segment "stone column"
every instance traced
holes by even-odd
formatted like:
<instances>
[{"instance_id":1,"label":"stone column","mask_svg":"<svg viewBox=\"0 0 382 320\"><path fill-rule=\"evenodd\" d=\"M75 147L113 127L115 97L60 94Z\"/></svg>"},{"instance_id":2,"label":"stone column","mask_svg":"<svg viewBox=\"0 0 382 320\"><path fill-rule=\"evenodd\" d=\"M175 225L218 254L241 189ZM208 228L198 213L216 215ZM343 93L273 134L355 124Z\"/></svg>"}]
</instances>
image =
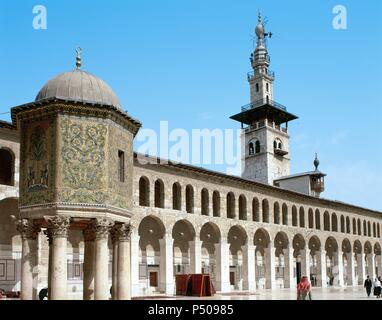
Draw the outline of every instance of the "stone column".
<instances>
[{"instance_id":1,"label":"stone column","mask_svg":"<svg viewBox=\"0 0 382 320\"><path fill-rule=\"evenodd\" d=\"M242 247L243 253L243 289L246 290L251 291L255 291L256 287L255 278L255 246L253 245L246 244L246 245Z\"/></svg>"},{"instance_id":2,"label":"stone column","mask_svg":"<svg viewBox=\"0 0 382 320\"><path fill-rule=\"evenodd\" d=\"M112 296L112 300L117 300L118 292L117 294L118 288L117 282L118 266L118 238L116 229L116 225L110 230L110 234L112 242L112 290L111 294Z\"/></svg>"},{"instance_id":3,"label":"stone column","mask_svg":"<svg viewBox=\"0 0 382 320\"><path fill-rule=\"evenodd\" d=\"M51 297L51 287L52 269L53 245L52 246L53 240L52 234L50 230L51 229L46 229L43 233L47 236L49 248L48 255L48 299L52 298Z\"/></svg>"},{"instance_id":4,"label":"stone column","mask_svg":"<svg viewBox=\"0 0 382 320\"><path fill-rule=\"evenodd\" d=\"M334 280L337 285L337 286L342 287L344 286L344 281L343 262L343 253L341 249L339 247L337 250L333 255L335 255L335 260L336 266L338 269L337 279Z\"/></svg>"},{"instance_id":5,"label":"stone column","mask_svg":"<svg viewBox=\"0 0 382 320\"><path fill-rule=\"evenodd\" d=\"M310 250L311 249L308 248L300 250L301 260L301 276L307 276L309 280L310 278ZM307 245L306 246L307 248Z\"/></svg>"},{"instance_id":6,"label":"stone column","mask_svg":"<svg viewBox=\"0 0 382 320\"><path fill-rule=\"evenodd\" d=\"M366 279L365 270L365 260L364 253L358 253L357 256L358 275L358 282L363 285L364 280Z\"/></svg>"},{"instance_id":7,"label":"stone column","mask_svg":"<svg viewBox=\"0 0 382 320\"><path fill-rule=\"evenodd\" d=\"M118 257L117 270L117 275L116 284L117 288L116 292L118 300L131 300L131 273L130 265L131 267L130 252L130 239L132 228L130 224L117 224L114 229L118 245L118 252L117 259Z\"/></svg>"},{"instance_id":8,"label":"stone column","mask_svg":"<svg viewBox=\"0 0 382 320\"><path fill-rule=\"evenodd\" d=\"M327 281L326 276L327 278L326 265L326 250L321 249L320 251L317 251L318 265L318 277L317 281L320 286L324 288L327 287Z\"/></svg>"},{"instance_id":9,"label":"stone column","mask_svg":"<svg viewBox=\"0 0 382 320\"><path fill-rule=\"evenodd\" d=\"M217 291L226 292L230 292L229 269L229 245L226 238L221 238L220 243L216 243L215 246L216 271L216 279Z\"/></svg>"},{"instance_id":10,"label":"stone column","mask_svg":"<svg viewBox=\"0 0 382 320\"><path fill-rule=\"evenodd\" d=\"M94 300L94 276L95 254L95 234L93 229L90 224L83 232L84 238L84 253L83 276L83 300Z\"/></svg>"},{"instance_id":11,"label":"stone column","mask_svg":"<svg viewBox=\"0 0 382 320\"><path fill-rule=\"evenodd\" d=\"M52 272L51 281L51 300L63 300L67 299L67 243L68 233L70 226L70 222L71 218L64 216L55 216L48 219L48 224L49 232L51 232L53 238L52 243L53 248L52 251L52 256L51 260L52 264L51 268Z\"/></svg>"},{"instance_id":12,"label":"stone column","mask_svg":"<svg viewBox=\"0 0 382 320\"><path fill-rule=\"evenodd\" d=\"M37 239L39 228L33 225L33 221L26 219L21 219L16 222L16 229L21 233L22 247L21 272L21 300L33 300L35 295L33 270L37 264Z\"/></svg>"},{"instance_id":13,"label":"stone column","mask_svg":"<svg viewBox=\"0 0 382 320\"><path fill-rule=\"evenodd\" d=\"M377 275L378 276L382 276L382 255L380 254L378 255L376 255L376 265L378 270Z\"/></svg>"},{"instance_id":14,"label":"stone column","mask_svg":"<svg viewBox=\"0 0 382 320\"><path fill-rule=\"evenodd\" d=\"M347 254L346 252L347 262L347 271L348 281L347 285L349 286L353 286L358 285L355 283L355 279L354 260L354 255L352 252L348 252Z\"/></svg>"},{"instance_id":15,"label":"stone column","mask_svg":"<svg viewBox=\"0 0 382 320\"><path fill-rule=\"evenodd\" d=\"M131 253L131 288L132 292L131 293L132 296L137 296L140 294L139 275L139 256L140 252L139 243L139 235L137 230L133 228L133 232L132 232L130 237Z\"/></svg>"},{"instance_id":16,"label":"stone column","mask_svg":"<svg viewBox=\"0 0 382 320\"><path fill-rule=\"evenodd\" d=\"M174 295L174 289L173 258L173 239L171 234L166 233L162 239L159 239L160 247L160 288L165 294L170 295Z\"/></svg>"},{"instance_id":17,"label":"stone column","mask_svg":"<svg viewBox=\"0 0 382 320\"><path fill-rule=\"evenodd\" d=\"M293 247L289 247L283 250L284 255L285 271L284 278L285 284L284 284L286 288L294 288L296 284L295 282L294 275Z\"/></svg>"},{"instance_id":18,"label":"stone column","mask_svg":"<svg viewBox=\"0 0 382 320\"><path fill-rule=\"evenodd\" d=\"M105 218L96 218L93 222L93 227L95 234L95 268L94 273L95 277L94 288L94 296L95 300L108 300L110 291L108 285L108 266L109 262L108 237L109 231L113 223L109 220Z\"/></svg>"},{"instance_id":19,"label":"stone column","mask_svg":"<svg viewBox=\"0 0 382 320\"><path fill-rule=\"evenodd\" d=\"M201 252L202 242L198 236L195 236L195 237L194 241L190 241L189 243L190 249L190 261L191 273L196 274L201 273Z\"/></svg>"},{"instance_id":20,"label":"stone column","mask_svg":"<svg viewBox=\"0 0 382 320\"><path fill-rule=\"evenodd\" d=\"M375 259L373 251L372 253L368 254L367 253L368 265L368 273L370 277L370 280L371 278L373 282L374 281L376 277L375 266Z\"/></svg>"},{"instance_id":21,"label":"stone column","mask_svg":"<svg viewBox=\"0 0 382 320\"><path fill-rule=\"evenodd\" d=\"M276 249L274 246L274 242L270 241L267 248L264 249L265 253L265 257L266 265L265 263L266 269L266 288L269 289L274 289L276 288L276 284L275 263L275 253Z\"/></svg>"}]
</instances>

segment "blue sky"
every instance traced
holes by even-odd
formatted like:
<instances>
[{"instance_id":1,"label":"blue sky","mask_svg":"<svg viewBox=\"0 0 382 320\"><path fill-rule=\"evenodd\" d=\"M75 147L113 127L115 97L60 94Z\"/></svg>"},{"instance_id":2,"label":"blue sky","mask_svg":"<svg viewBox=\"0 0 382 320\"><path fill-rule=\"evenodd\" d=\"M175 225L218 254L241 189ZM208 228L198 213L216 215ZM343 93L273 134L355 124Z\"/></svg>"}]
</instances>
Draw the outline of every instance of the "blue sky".
<instances>
[{"instance_id":1,"label":"blue sky","mask_svg":"<svg viewBox=\"0 0 382 320\"><path fill-rule=\"evenodd\" d=\"M95 74L106 81L118 95L124 108L133 116L141 120L145 128L159 129L159 120L168 120L170 129L217 128L237 129L239 125L228 118L240 110L240 106L249 102L249 89L245 74L250 70L249 56L253 47L252 39L259 9L268 19L267 28L275 34L267 44L272 60L271 69L275 71L274 99L287 106L289 111L299 116L298 120L290 122L292 173L311 170L314 153L318 152L321 163L320 169L327 173L325 197L375 209L382 210L382 157L380 121L382 117L382 45L381 41L382 21L382 1L361 1L330 0L312 1L254 1L198 0L60 1L0 0L1 49L0 54L0 113L9 111L10 107L32 101L45 82L57 74L74 68L75 59L74 48L79 44L83 49L83 69ZM348 30L335 30L332 26L332 8L338 4L345 5L348 15ZM48 30L34 30L32 8L38 3L47 7ZM211 165L206 168L225 171L224 167ZM9 114L3 114L0 119L9 120Z\"/></svg>"}]
</instances>

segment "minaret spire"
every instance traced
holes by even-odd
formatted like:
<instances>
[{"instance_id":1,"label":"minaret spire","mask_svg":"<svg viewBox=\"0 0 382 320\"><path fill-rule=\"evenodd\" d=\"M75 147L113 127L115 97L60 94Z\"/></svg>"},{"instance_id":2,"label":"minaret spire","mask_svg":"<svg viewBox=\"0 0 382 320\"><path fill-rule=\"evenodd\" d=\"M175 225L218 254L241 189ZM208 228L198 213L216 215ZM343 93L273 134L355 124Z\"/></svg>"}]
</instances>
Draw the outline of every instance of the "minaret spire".
<instances>
[{"instance_id":1,"label":"minaret spire","mask_svg":"<svg viewBox=\"0 0 382 320\"><path fill-rule=\"evenodd\" d=\"M77 47L75 51L76 51L77 56L76 57L76 66L77 70L80 70L82 64L81 57L82 49L81 47Z\"/></svg>"}]
</instances>

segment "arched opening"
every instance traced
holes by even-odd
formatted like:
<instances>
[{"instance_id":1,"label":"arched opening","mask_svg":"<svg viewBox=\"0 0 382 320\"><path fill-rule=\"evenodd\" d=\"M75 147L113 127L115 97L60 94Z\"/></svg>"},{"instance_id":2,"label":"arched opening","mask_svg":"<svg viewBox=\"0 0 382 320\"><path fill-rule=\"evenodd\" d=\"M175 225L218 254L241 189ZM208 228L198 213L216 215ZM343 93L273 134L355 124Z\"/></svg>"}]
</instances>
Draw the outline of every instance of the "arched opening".
<instances>
[{"instance_id":1,"label":"arched opening","mask_svg":"<svg viewBox=\"0 0 382 320\"><path fill-rule=\"evenodd\" d=\"M342 245L343 261L343 281L345 285L351 285L353 284L352 273L352 266L350 262L352 258L352 250L350 241L346 238L342 241Z\"/></svg>"},{"instance_id":2,"label":"arched opening","mask_svg":"<svg viewBox=\"0 0 382 320\"><path fill-rule=\"evenodd\" d=\"M149 181L147 177L141 177L139 181L139 205L142 206L150 206L150 190Z\"/></svg>"},{"instance_id":3,"label":"arched opening","mask_svg":"<svg viewBox=\"0 0 382 320\"><path fill-rule=\"evenodd\" d=\"M358 235L361 235L361 222L359 218L357 221L357 223Z\"/></svg>"},{"instance_id":4,"label":"arched opening","mask_svg":"<svg viewBox=\"0 0 382 320\"><path fill-rule=\"evenodd\" d=\"M282 221L283 225L288 225L288 208L286 204L284 203L282 206Z\"/></svg>"},{"instance_id":5,"label":"arched opening","mask_svg":"<svg viewBox=\"0 0 382 320\"><path fill-rule=\"evenodd\" d=\"M317 236L313 236L309 239L308 246L310 253L311 262L310 265L310 274L311 282L312 286L319 286L318 280L321 276L321 267L320 263L321 259L321 243L318 237Z\"/></svg>"},{"instance_id":6,"label":"arched opening","mask_svg":"<svg viewBox=\"0 0 382 320\"><path fill-rule=\"evenodd\" d=\"M139 249L140 247L139 256L139 278L144 284L143 292L146 293L165 291L165 287L161 284L165 282L164 276L160 274L161 264L162 264L167 262L161 260L161 249L160 240L164 237L165 231L165 226L159 218L152 216L148 216L143 218L138 228L139 240Z\"/></svg>"},{"instance_id":7,"label":"arched opening","mask_svg":"<svg viewBox=\"0 0 382 320\"><path fill-rule=\"evenodd\" d=\"M356 285L365 284L363 283L364 271L364 260L362 260L362 246L359 240L355 240L353 245L354 261L354 272L355 276L354 283Z\"/></svg>"},{"instance_id":8,"label":"arched opening","mask_svg":"<svg viewBox=\"0 0 382 320\"><path fill-rule=\"evenodd\" d=\"M203 188L201 194L201 214L204 215L208 216L209 214L209 193L207 189Z\"/></svg>"},{"instance_id":9,"label":"arched opening","mask_svg":"<svg viewBox=\"0 0 382 320\"><path fill-rule=\"evenodd\" d=\"M276 224L280 224L280 208L278 202L275 202L274 205L274 223Z\"/></svg>"},{"instance_id":10,"label":"arched opening","mask_svg":"<svg viewBox=\"0 0 382 320\"><path fill-rule=\"evenodd\" d=\"M255 153L257 153L255 154L260 153L260 141L257 140L255 143Z\"/></svg>"},{"instance_id":11,"label":"arched opening","mask_svg":"<svg viewBox=\"0 0 382 320\"><path fill-rule=\"evenodd\" d=\"M235 219L234 218L236 217L235 208L235 197L233 193L231 192L230 191L227 195L227 218Z\"/></svg>"},{"instance_id":12,"label":"arched opening","mask_svg":"<svg viewBox=\"0 0 382 320\"><path fill-rule=\"evenodd\" d=\"M368 237L371 237L371 226L370 221L368 221L367 226L367 233Z\"/></svg>"},{"instance_id":13,"label":"arched opening","mask_svg":"<svg viewBox=\"0 0 382 320\"><path fill-rule=\"evenodd\" d=\"M230 228L228 233L229 255L229 263L230 267L229 272L231 289L235 290L243 290L243 259L242 248L247 242L247 235L244 229L240 226L234 226Z\"/></svg>"},{"instance_id":14,"label":"arched opening","mask_svg":"<svg viewBox=\"0 0 382 320\"><path fill-rule=\"evenodd\" d=\"M376 225L374 221L373 224L373 237L376 237Z\"/></svg>"},{"instance_id":15,"label":"arched opening","mask_svg":"<svg viewBox=\"0 0 382 320\"><path fill-rule=\"evenodd\" d=\"M239 219L242 220L247 220L247 201L245 196L244 195L240 195L239 200Z\"/></svg>"},{"instance_id":16,"label":"arched opening","mask_svg":"<svg viewBox=\"0 0 382 320\"><path fill-rule=\"evenodd\" d=\"M337 217L335 213L332 213L332 231L337 232L338 232L338 230Z\"/></svg>"},{"instance_id":17,"label":"arched opening","mask_svg":"<svg viewBox=\"0 0 382 320\"><path fill-rule=\"evenodd\" d=\"M270 238L268 232L264 229L261 228L256 231L254 237L254 245L256 246L255 257L255 276L257 288L263 289L270 286L270 269L266 262L270 253L269 247L270 243Z\"/></svg>"},{"instance_id":18,"label":"arched opening","mask_svg":"<svg viewBox=\"0 0 382 320\"><path fill-rule=\"evenodd\" d=\"M181 187L179 183L177 182L175 183L174 183L172 188L173 204L173 210L181 210Z\"/></svg>"},{"instance_id":19,"label":"arched opening","mask_svg":"<svg viewBox=\"0 0 382 320\"><path fill-rule=\"evenodd\" d=\"M301 234L296 234L293 239L292 243L293 245L294 253L293 255L295 259L296 277L297 283L299 283L302 276L308 276L309 279L311 275L306 274L307 266L305 265L309 264L309 261L306 261L306 256L304 253L305 248L306 244L304 238Z\"/></svg>"},{"instance_id":20,"label":"arched opening","mask_svg":"<svg viewBox=\"0 0 382 320\"><path fill-rule=\"evenodd\" d=\"M321 229L320 216L320 211L317 209L316 208L315 215L315 225L317 230L320 230Z\"/></svg>"},{"instance_id":21,"label":"arched opening","mask_svg":"<svg viewBox=\"0 0 382 320\"><path fill-rule=\"evenodd\" d=\"M164 208L164 184L162 180L159 179L155 181L155 207L160 208Z\"/></svg>"},{"instance_id":22,"label":"arched opening","mask_svg":"<svg viewBox=\"0 0 382 320\"><path fill-rule=\"evenodd\" d=\"M296 226L297 228L298 224L298 221L297 210L296 206L293 205L292 208L292 226Z\"/></svg>"},{"instance_id":23,"label":"arched opening","mask_svg":"<svg viewBox=\"0 0 382 320\"><path fill-rule=\"evenodd\" d=\"M213 194L213 216L216 217L220 217L220 193L218 191L214 191Z\"/></svg>"},{"instance_id":24,"label":"arched opening","mask_svg":"<svg viewBox=\"0 0 382 320\"><path fill-rule=\"evenodd\" d=\"M252 220L258 222L260 221L259 206L260 208L259 200L255 197L252 202Z\"/></svg>"},{"instance_id":25,"label":"arched opening","mask_svg":"<svg viewBox=\"0 0 382 320\"><path fill-rule=\"evenodd\" d=\"M262 204L263 217L262 221L268 223L269 223L269 204L267 199L263 199Z\"/></svg>"},{"instance_id":26,"label":"arched opening","mask_svg":"<svg viewBox=\"0 0 382 320\"><path fill-rule=\"evenodd\" d=\"M352 221L353 227L353 234L356 235L357 233L357 227L356 220L354 217Z\"/></svg>"},{"instance_id":27,"label":"arched opening","mask_svg":"<svg viewBox=\"0 0 382 320\"><path fill-rule=\"evenodd\" d=\"M194 189L191 185L187 185L186 188L186 212L189 213L194 213Z\"/></svg>"},{"instance_id":28,"label":"arched opening","mask_svg":"<svg viewBox=\"0 0 382 320\"><path fill-rule=\"evenodd\" d=\"M300 207L299 211L299 215L300 227L304 228L305 226L305 215L304 208L302 207Z\"/></svg>"},{"instance_id":29,"label":"arched opening","mask_svg":"<svg viewBox=\"0 0 382 320\"><path fill-rule=\"evenodd\" d=\"M312 229L314 228L314 217L313 210L310 208L308 211L308 227Z\"/></svg>"},{"instance_id":30,"label":"arched opening","mask_svg":"<svg viewBox=\"0 0 382 320\"><path fill-rule=\"evenodd\" d=\"M205 274L210 274L214 286L216 290L220 290L220 283L217 283L216 279L217 277L216 270L217 272L216 263L217 265L216 244L220 243L221 235L220 231L217 225L211 222L208 222L203 225L200 232L200 239L202 243L201 272Z\"/></svg>"},{"instance_id":31,"label":"arched opening","mask_svg":"<svg viewBox=\"0 0 382 320\"><path fill-rule=\"evenodd\" d=\"M342 214L340 218L341 232L344 233L345 233L345 220L343 215Z\"/></svg>"},{"instance_id":32,"label":"arched opening","mask_svg":"<svg viewBox=\"0 0 382 320\"><path fill-rule=\"evenodd\" d=\"M254 146L252 142L250 142L249 145L249 155L253 155L254 153Z\"/></svg>"},{"instance_id":33,"label":"arched opening","mask_svg":"<svg viewBox=\"0 0 382 320\"><path fill-rule=\"evenodd\" d=\"M330 220L329 213L330 212L326 211L324 213L324 231L330 231Z\"/></svg>"},{"instance_id":34,"label":"arched opening","mask_svg":"<svg viewBox=\"0 0 382 320\"><path fill-rule=\"evenodd\" d=\"M339 250L337 241L332 237L328 237L325 244L326 255L327 277L329 281L329 286L333 286L335 284L337 285L339 280L338 275L338 251Z\"/></svg>"},{"instance_id":35,"label":"arched opening","mask_svg":"<svg viewBox=\"0 0 382 320\"><path fill-rule=\"evenodd\" d=\"M284 288L286 287L285 279L285 275L288 270L286 265L285 264L285 255L289 253L285 252L288 248L289 244L289 241L287 235L283 232L278 232L275 237L274 243L275 249L275 275L277 286L277 287Z\"/></svg>"},{"instance_id":36,"label":"arched opening","mask_svg":"<svg viewBox=\"0 0 382 320\"><path fill-rule=\"evenodd\" d=\"M367 225L365 219L363 222L363 235L366 236L367 236Z\"/></svg>"},{"instance_id":37,"label":"arched opening","mask_svg":"<svg viewBox=\"0 0 382 320\"><path fill-rule=\"evenodd\" d=\"M14 172L15 158L12 152L9 150L2 148L0 148L0 185L6 185L13 186L14 184Z\"/></svg>"},{"instance_id":38,"label":"arched opening","mask_svg":"<svg viewBox=\"0 0 382 320\"><path fill-rule=\"evenodd\" d=\"M190 242L194 240L195 236L195 229L189 221L185 220L180 220L175 223L172 232L172 236L174 240L173 246L174 254L173 264L174 266L174 275L181 274L187 274L192 273L191 267Z\"/></svg>"},{"instance_id":39,"label":"arched opening","mask_svg":"<svg viewBox=\"0 0 382 320\"><path fill-rule=\"evenodd\" d=\"M350 224L350 219L347 215L346 220L346 233L350 233L349 234L351 233Z\"/></svg>"},{"instance_id":40,"label":"arched opening","mask_svg":"<svg viewBox=\"0 0 382 320\"><path fill-rule=\"evenodd\" d=\"M377 224L377 237L380 238L380 226L381 225Z\"/></svg>"}]
</instances>

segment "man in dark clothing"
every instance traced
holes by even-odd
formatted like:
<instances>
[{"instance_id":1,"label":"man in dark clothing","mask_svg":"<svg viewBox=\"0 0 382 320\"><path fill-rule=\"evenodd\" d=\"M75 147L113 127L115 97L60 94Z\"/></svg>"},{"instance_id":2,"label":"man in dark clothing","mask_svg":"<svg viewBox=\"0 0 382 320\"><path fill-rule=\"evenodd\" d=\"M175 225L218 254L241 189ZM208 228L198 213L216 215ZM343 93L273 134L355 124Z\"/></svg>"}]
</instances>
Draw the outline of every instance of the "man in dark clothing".
<instances>
[{"instance_id":1,"label":"man in dark clothing","mask_svg":"<svg viewBox=\"0 0 382 320\"><path fill-rule=\"evenodd\" d=\"M369 277L368 275L367 278L364 283L364 288L366 288L366 291L369 298L370 295L372 286L372 282Z\"/></svg>"}]
</instances>

